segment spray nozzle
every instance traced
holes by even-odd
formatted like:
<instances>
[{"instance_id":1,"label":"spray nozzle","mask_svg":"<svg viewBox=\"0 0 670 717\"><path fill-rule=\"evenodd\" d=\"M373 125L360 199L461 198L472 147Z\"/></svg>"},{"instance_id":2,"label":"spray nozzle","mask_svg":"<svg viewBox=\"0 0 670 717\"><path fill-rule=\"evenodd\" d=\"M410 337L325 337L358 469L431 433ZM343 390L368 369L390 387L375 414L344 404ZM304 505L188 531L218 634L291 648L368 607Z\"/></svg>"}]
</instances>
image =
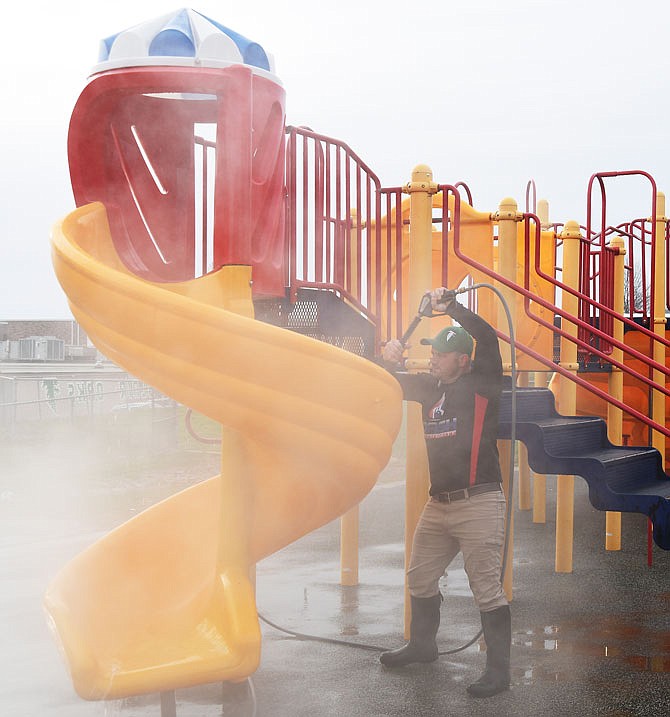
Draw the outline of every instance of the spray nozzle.
<instances>
[{"instance_id":1,"label":"spray nozzle","mask_svg":"<svg viewBox=\"0 0 670 717\"><path fill-rule=\"evenodd\" d=\"M420 302L417 314L423 317L431 317L433 313L432 310L432 304L431 293L427 291L423 296Z\"/></svg>"},{"instance_id":2,"label":"spray nozzle","mask_svg":"<svg viewBox=\"0 0 670 717\"><path fill-rule=\"evenodd\" d=\"M438 303L443 304L448 304L452 303L455 299L456 295L461 292L458 290L450 290L446 289L440 293L439 299Z\"/></svg>"}]
</instances>

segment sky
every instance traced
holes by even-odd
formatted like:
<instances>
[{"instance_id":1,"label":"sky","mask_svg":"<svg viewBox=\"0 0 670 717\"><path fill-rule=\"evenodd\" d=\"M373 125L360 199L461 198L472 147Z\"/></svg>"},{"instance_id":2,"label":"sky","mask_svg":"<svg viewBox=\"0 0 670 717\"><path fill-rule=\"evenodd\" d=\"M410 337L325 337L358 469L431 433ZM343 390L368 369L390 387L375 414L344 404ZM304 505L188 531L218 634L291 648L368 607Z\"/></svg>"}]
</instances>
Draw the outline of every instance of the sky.
<instances>
[{"instance_id":1,"label":"sky","mask_svg":"<svg viewBox=\"0 0 670 717\"><path fill-rule=\"evenodd\" d=\"M527 184L533 180L537 197L549 200L551 221L585 220L588 179L596 172L643 170L653 175L661 192L670 187L670 147L667 36L670 5L652 0L467 0L415 4L393 0L341 0L331 3L300 0L201 1L189 6L262 45L275 59L277 74L286 88L287 123L306 126L347 143L376 173L385 187L405 184L417 163L429 164L438 183L467 182L479 211L495 211L501 199L511 195L524 210ZM97 57L100 39L183 6L166 1L29 0L3 9L4 31L0 46L2 103L0 141L0 320L70 318L67 302L52 272L49 243L51 227L74 208L68 173L66 142L69 117ZM607 180L608 201L617 222L650 214L652 185L638 176Z\"/></svg>"}]
</instances>

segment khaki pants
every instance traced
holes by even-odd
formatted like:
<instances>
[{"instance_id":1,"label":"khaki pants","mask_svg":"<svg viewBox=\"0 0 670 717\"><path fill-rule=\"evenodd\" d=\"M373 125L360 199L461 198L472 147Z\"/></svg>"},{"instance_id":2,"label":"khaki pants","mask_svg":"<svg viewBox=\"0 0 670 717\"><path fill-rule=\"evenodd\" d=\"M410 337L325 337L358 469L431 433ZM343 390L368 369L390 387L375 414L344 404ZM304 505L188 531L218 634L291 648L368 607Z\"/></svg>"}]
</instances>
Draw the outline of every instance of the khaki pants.
<instances>
[{"instance_id":1,"label":"khaki pants","mask_svg":"<svg viewBox=\"0 0 670 717\"><path fill-rule=\"evenodd\" d=\"M506 513L505 495L499 491L480 494L451 503L429 501L425 506L414 535L411 558L407 575L409 591L412 596L420 598L432 597L439 592L439 581L458 552L463 553L464 565L476 603L480 611L486 612L508 604L501 583L501 563Z\"/></svg>"}]
</instances>

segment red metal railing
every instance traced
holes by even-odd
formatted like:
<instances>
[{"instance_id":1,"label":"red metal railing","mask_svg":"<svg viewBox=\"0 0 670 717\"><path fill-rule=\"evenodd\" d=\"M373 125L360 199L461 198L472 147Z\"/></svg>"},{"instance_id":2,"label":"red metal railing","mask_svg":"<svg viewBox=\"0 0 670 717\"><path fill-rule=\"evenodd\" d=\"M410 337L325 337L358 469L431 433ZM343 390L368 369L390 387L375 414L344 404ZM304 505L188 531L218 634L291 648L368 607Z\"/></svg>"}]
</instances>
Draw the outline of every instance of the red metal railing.
<instances>
[{"instance_id":1,"label":"red metal railing","mask_svg":"<svg viewBox=\"0 0 670 717\"><path fill-rule=\"evenodd\" d=\"M625 238L627 248L627 259L625 267L625 272L627 287L626 297L627 311L628 318L633 318L638 315L642 324L650 325L649 319L651 310L650 303L650 297L646 288L649 284L649 266L651 257L652 233L649 220L645 219L636 219L629 223L620 226L616 228Z\"/></svg>"},{"instance_id":2,"label":"red metal railing","mask_svg":"<svg viewBox=\"0 0 670 717\"><path fill-rule=\"evenodd\" d=\"M613 309L613 289L611 272L612 262L607 260L607 240L616 230L608 225L607 218L608 209L605 185L605 179L625 176L645 178L649 182L651 191L651 206L650 259L652 267L655 259L656 243L656 229L657 189L655 181L649 173L638 170L616 172L603 172L592 175L589 181L587 194L586 241L582 243L582 263L580 277L580 292ZM591 306L586 301L580 301L580 317L583 321L597 325L606 333L611 333L613 325L612 314ZM645 291L643 319L655 314L653 305L654 287L654 272L647 273L646 252L642 252L640 259L644 261L641 268L645 275L645 282L642 286L647 287L646 278L650 280L652 302L648 305ZM600 189L600 227L597 231L592 228L593 212L593 191L596 184ZM635 268L638 263L634 258L635 254L631 252L634 261L629 264L629 280L635 277ZM588 336L588 332L581 330L583 338ZM598 257L601 263L598 271ZM629 249L636 249L630 244Z\"/></svg>"},{"instance_id":3,"label":"red metal railing","mask_svg":"<svg viewBox=\"0 0 670 717\"><path fill-rule=\"evenodd\" d=\"M401 265L402 247L401 188L383 189L377 176L345 143L304 128L287 127L287 239L289 258L287 282L292 300L296 299L298 290L304 286L334 290L376 325L378 341L382 330L390 336L392 316L396 317L397 326L402 325L402 273L393 269ZM382 217L389 218L383 226Z\"/></svg>"},{"instance_id":4,"label":"red metal railing","mask_svg":"<svg viewBox=\"0 0 670 717\"><path fill-rule=\"evenodd\" d=\"M402 209L403 189L399 187L381 189L381 194L384 199L382 206L385 212L386 222L384 226L383 239L385 249L381 269L386 278L386 292L381 292L381 284L379 285L380 293L378 306L383 308L385 317L381 331L381 336L388 338L392 336L402 336L407 322L403 312L405 290L402 267L403 259L403 222Z\"/></svg>"}]
</instances>

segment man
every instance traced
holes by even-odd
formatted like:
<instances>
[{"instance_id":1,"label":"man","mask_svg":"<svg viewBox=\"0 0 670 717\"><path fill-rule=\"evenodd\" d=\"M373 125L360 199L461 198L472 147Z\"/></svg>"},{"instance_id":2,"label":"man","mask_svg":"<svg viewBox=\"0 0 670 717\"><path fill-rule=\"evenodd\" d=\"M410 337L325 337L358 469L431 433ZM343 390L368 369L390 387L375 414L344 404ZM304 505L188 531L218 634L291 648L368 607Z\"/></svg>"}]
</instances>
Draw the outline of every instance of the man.
<instances>
[{"instance_id":1,"label":"man","mask_svg":"<svg viewBox=\"0 0 670 717\"><path fill-rule=\"evenodd\" d=\"M504 539L505 505L497 446L498 413L502 382L502 363L496 332L486 321L456 301L454 292L441 288L430 293L433 310L448 314L460 325L443 329L432 339L423 339L422 343L431 345L430 374L407 374L400 371L404 346L397 340L390 341L383 349L383 359L394 371L403 389L405 399L421 403L430 474L430 493L415 532L407 576L411 602L410 640L404 647L381 654L380 660L386 667L400 667L417 662L433 662L439 657L435 636L439 627L441 598L438 582L458 552L462 553L471 589L480 612L487 653L485 673L467 689L473 697L489 697L509 688L511 628L510 609L501 584L501 551ZM476 344L476 362L471 360L475 340Z\"/></svg>"}]
</instances>

